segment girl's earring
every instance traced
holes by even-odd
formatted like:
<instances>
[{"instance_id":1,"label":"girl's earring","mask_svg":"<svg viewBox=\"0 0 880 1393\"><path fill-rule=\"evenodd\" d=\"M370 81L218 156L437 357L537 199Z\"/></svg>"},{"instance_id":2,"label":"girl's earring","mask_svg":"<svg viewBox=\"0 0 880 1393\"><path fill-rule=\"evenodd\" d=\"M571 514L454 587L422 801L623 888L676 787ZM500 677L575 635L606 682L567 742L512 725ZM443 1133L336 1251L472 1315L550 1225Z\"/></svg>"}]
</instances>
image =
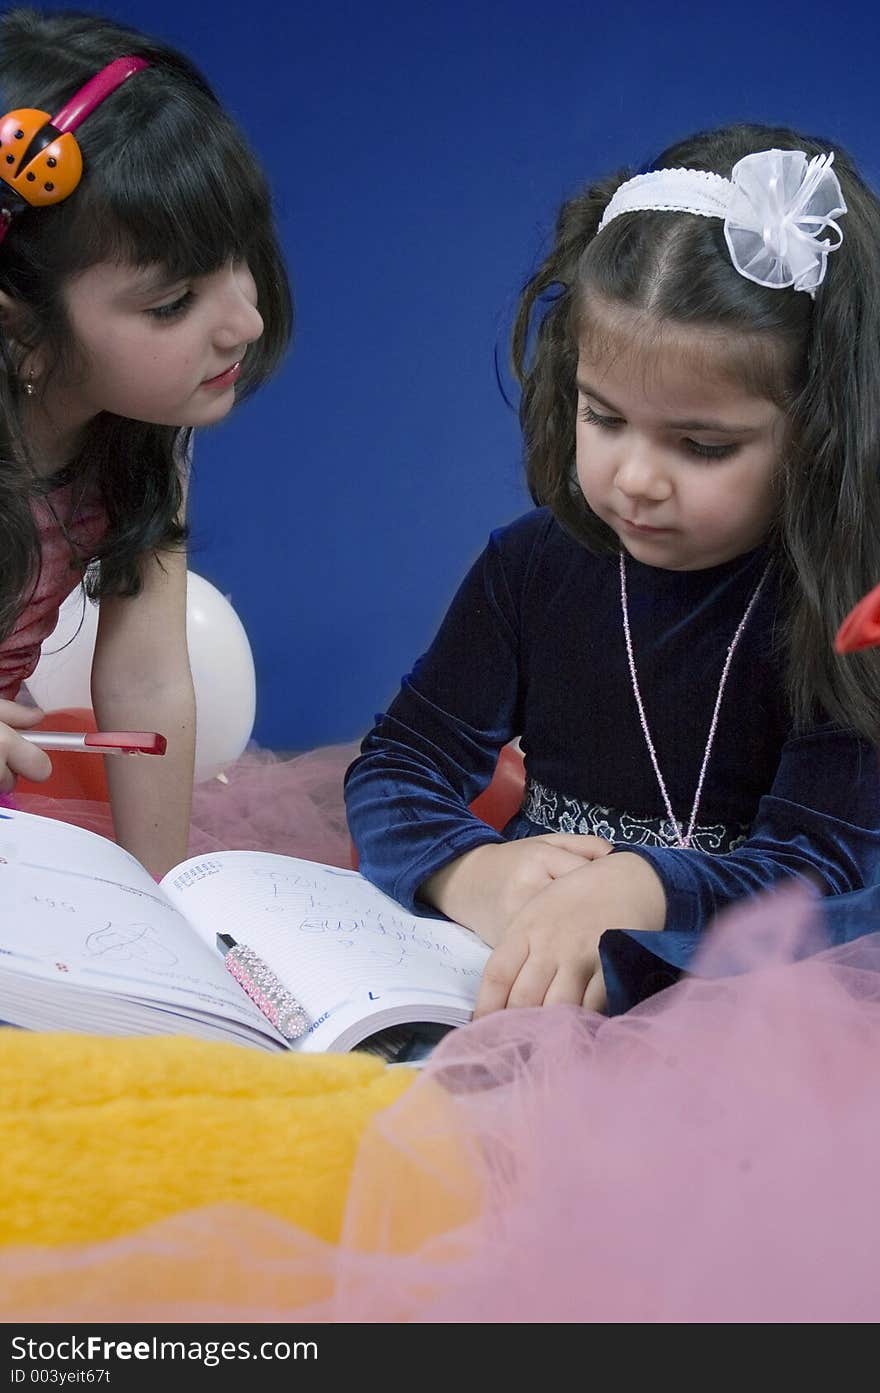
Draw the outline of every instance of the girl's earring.
<instances>
[{"instance_id":1,"label":"girl's earring","mask_svg":"<svg viewBox=\"0 0 880 1393\"><path fill-rule=\"evenodd\" d=\"M35 375L32 369L28 374L27 378L24 384L24 392L28 397L32 397L35 393L35 383L34 379Z\"/></svg>"}]
</instances>

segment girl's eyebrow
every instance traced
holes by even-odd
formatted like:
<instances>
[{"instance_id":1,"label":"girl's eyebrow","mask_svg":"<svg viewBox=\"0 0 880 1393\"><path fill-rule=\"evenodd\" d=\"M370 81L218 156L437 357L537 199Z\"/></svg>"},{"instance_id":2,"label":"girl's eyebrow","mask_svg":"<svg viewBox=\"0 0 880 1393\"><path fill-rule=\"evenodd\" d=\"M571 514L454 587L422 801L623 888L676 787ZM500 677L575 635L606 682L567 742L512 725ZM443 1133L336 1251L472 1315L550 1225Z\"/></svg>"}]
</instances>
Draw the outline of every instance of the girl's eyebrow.
<instances>
[{"instance_id":1,"label":"girl's eyebrow","mask_svg":"<svg viewBox=\"0 0 880 1393\"><path fill-rule=\"evenodd\" d=\"M158 265L138 271L126 287L125 294L137 298L143 298L164 293L179 285L188 278L180 275L174 276L163 267Z\"/></svg>"},{"instance_id":2,"label":"girl's eyebrow","mask_svg":"<svg viewBox=\"0 0 880 1393\"><path fill-rule=\"evenodd\" d=\"M762 425L747 425L737 426L714 421L681 420L664 422L667 428L694 431L704 431L725 434L745 434L763 429ZM624 413L608 401L591 386L579 379L576 384L578 391L583 395L591 397L606 409L618 416L623 417Z\"/></svg>"}]
</instances>

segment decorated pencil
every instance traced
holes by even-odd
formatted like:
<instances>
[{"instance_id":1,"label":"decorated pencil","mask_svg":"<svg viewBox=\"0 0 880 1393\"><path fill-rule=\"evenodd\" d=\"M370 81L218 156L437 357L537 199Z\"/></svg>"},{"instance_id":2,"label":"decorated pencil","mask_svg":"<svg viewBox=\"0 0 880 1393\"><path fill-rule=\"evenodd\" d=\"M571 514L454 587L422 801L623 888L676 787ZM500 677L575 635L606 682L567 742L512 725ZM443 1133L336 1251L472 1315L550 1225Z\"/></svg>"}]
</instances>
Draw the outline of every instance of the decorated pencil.
<instances>
[{"instance_id":1,"label":"decorated pencil","mask_svg":"<svg viewBox=\"0 0 880 1393\"><path fill-rule=\"evenodd\" d=\"M285 1039L295 1040L305 1033L310 1023L304 1009L262 959L250 948L234 940L229 934L216 934L217 947L223 954L226 967L233 977Z\"/></svg>"}]
</instances>

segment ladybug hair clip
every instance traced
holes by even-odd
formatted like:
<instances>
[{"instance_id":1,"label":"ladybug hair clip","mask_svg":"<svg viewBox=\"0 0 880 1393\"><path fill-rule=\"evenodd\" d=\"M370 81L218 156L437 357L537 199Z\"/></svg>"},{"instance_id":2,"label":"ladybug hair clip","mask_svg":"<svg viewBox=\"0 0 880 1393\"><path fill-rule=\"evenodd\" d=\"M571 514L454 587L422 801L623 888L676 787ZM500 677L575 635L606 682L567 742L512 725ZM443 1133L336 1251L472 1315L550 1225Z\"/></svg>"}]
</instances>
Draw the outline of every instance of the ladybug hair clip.
<instances>
[{"instance_id":1,"label":"ladybug hair clip","mask_svg":"<svg viewBox=\"0 0 880 1393\"><path fill-rule=\"evenodd\" d=\"M82 154L73 132L87 116L128 78L150 65L145 59L129 56L118 58L97 73L52 118L44 111L28 108L11 111L0 117L0 243L5 236L14 215L25 208L51 206L68 197L79 184L83 167Z\"/></svg>"}]
</instances>

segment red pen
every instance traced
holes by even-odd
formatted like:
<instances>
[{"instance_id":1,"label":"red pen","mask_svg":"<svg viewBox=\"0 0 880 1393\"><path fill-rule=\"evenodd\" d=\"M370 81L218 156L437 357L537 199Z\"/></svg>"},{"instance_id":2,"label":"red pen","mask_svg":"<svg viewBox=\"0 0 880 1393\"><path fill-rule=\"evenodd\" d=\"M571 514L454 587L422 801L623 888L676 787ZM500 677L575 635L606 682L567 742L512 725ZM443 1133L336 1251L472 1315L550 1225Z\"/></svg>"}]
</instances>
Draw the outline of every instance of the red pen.
<instances>
[{"instance_id":1,"label":"red pen","mask_svg":"<svg viewBox=\"0 0 880 1393\"><path fill-rule=\"evenodd\" d=\"M141 754L164 755L167 745L166 737L155 732L137 731L117 731L77 732L33 730L17 732L26 740L48 751L78 751L105 754Z\"/></svg>"}]
</instances>

